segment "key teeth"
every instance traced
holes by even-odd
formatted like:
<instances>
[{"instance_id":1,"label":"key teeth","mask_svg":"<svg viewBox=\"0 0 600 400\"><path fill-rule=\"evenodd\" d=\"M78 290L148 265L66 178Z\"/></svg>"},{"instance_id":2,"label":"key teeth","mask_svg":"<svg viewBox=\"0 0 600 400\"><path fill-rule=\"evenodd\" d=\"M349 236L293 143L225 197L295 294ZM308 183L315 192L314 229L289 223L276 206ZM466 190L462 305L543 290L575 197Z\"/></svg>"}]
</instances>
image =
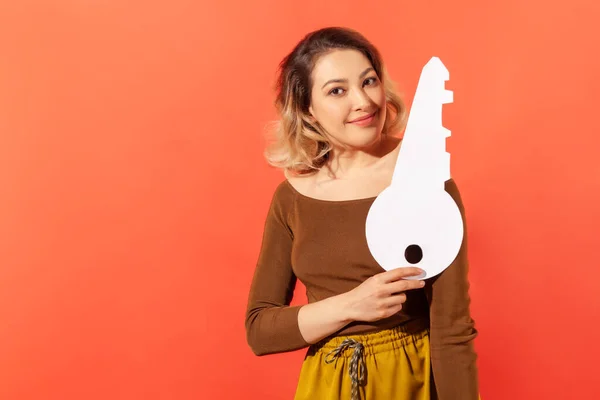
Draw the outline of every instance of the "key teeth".
<instances>
[{"instance_id":1,"label":"key teeth","mask_svg":"<svg viewBox=\"0 0 600 400\"><path fill-rule=\"evenodd\" d=\"M442 126L441 129L442 132L445 138L447 138L451 136L451 130L447 128Z\"/></svg>"},{"instance_id":2,"label":"key teeth","mask_svg":"<svg viewBox=\"0 0 600 400\"><path fill-rule=\"evenodd\" d=\"M442 104L448 104L453 102L453 91L448 90L444 90L442 97Z\"/></svg>"}]
</instances>

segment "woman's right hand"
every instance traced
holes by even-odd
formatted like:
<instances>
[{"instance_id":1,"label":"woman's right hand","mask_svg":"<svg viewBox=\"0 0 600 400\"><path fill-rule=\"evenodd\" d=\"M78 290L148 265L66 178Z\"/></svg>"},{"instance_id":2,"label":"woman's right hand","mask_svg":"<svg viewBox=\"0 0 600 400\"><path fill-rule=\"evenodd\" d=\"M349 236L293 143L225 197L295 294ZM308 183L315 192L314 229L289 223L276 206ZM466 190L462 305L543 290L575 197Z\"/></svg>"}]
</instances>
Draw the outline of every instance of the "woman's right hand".
<instances>
[{"instance_id":1,"label":"woman's right hand","mask_svg":"<svg viewBox=\"0 0 600 400\"><path fill-rule=\"evenodd\" d=\"M315 343L331 334L336 332L353 321L365 321L370 322L389 317L398 312L402 309L402 305L406 300L405 292L409 290L423 288L425 283L420 280L406 280L405 277L422 275L424 272L418 268L412 267L405 267L380 273L369 278L355 288L347 292L301 306L298 313L298 324L301 335L307 343Z\"/></svg>"},{"instance_id":2,"label":"woman's right hand","mask_svg":"<svg viewBox=\"0 0 600 400\"><path fill-rule=\"evenodd\" d=\"M422 275L424 270L414 267L403 267L380 273L369 278L357 287L349 292L345 293L346 300L347 314L351 321L361 321L372 322L392 316L402 309L402 305L406 300L406 296L405 292L409 290L420 289L425 286L425 282L421 280L407 280L402 278Z\"/></svg>"}]
</instances>

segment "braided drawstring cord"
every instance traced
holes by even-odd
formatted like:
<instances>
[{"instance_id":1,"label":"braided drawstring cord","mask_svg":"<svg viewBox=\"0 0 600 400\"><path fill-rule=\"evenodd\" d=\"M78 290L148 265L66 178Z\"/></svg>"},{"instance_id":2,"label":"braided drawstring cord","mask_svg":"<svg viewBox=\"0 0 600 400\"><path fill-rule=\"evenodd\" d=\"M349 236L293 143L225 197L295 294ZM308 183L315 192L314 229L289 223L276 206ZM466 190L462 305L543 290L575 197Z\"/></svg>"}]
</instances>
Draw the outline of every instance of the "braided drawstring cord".
<instances>
[{"instance_id":1,"label":"braided drawstring cord","mask_svg":"<svg viewBox=\"0 0 600 400\"><path fill-rule=\"evenodd\" d=\"M365 380L366 365L364 359L364 348L363 344L353 339L347 338L338 347L328 353L324 361L329 364L333 362L346 350L350 348L355 349L350 359L349 372L352 383L351 400L360 400L358 386L364 384Z\"/></svg>"}]
</instances>

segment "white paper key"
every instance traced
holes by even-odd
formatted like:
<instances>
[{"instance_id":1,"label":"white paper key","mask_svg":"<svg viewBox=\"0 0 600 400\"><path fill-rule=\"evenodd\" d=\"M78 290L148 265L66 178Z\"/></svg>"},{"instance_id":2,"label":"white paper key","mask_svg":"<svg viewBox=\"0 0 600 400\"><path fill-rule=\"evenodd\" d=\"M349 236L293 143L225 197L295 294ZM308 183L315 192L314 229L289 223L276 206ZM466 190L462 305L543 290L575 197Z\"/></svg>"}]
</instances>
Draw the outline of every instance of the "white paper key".
<instances>
[{"instance_id":1,"label":"white paper key","mask_svg":"<svg viewBox=\"0 0 600 400\"><path fill-rule=\"evenodd\" d=\"M445 190L445 183L450 177L450 155L446 150L446 138L450 136L450 131L442 126L442 105L453 102L453 93L445 89L445 83L449 78L449 72L438 57L433 57L423 68L408 119L407 125L394 171L391 185L380 193L371 206L366 221L366 235L368 246L375 260L386 270L410 266L415 266L424 270L426 274L406 279L424 279L433 277L444 271L456 258L463 239L463 221L457 204Z\"/></svg>"}]
</instances>

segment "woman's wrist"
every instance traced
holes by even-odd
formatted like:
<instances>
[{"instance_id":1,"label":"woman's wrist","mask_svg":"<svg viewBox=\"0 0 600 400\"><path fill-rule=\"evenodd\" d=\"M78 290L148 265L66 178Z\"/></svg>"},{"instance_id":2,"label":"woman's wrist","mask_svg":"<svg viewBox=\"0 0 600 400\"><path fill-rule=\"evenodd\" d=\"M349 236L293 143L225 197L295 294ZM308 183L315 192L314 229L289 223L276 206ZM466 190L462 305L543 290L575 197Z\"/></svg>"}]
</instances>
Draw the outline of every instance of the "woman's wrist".
<instances>
[{"instance_id":1,"label":"woman's wrist","mask_svg":"<svg viewBox=\"0 0 600 400\"><path fill-rule=\"evenodd\" d=\"M350 323L354 321L352 305L352 296L351 292L347 292L336 296L332 298L335 302L336 314L340 316L340 322L346 324Z\"/></svg>"},{"instance_id":2,"label":"woman's wrist","mask_svg":"<svg viewBox=\"0 0 600 400\"><path fill-rule=\"evenodd\" d=\"M302 336L306 342L312 344L340 330L353 320L351 306L351 296L345 293L327 298L314 303L309 303L299 308L298 315L298 325Z\"/></svg>"}]
</instances>

